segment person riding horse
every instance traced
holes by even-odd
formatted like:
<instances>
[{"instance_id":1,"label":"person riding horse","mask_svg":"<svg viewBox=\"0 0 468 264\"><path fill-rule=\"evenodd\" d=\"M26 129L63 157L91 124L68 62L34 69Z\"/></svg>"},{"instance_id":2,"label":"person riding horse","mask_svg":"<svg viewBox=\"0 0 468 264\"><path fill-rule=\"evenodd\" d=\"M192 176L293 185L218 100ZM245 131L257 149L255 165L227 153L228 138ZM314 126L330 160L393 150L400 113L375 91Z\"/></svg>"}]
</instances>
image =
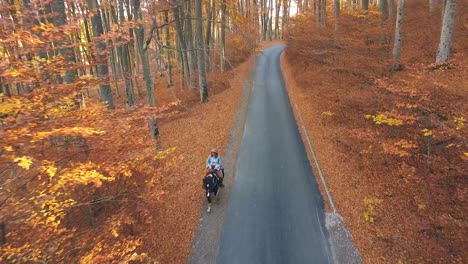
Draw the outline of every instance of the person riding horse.
<instances>
[{"instance_id":1,"label":"person riding horse","mask_svg":"<svg viewBox=\"0 0 468 264\"><path fill-rule=\"evenodd\" d=\"M214 148L213 147L210 154L207 159L206 163L207 171L206 169L206 173L205 177L211 173L215 173L218 178L220 183L220 187L224 187L223 182L224 175L221 161L221 157L219 156L218 149Z\"/></svg>"}]
</instances>

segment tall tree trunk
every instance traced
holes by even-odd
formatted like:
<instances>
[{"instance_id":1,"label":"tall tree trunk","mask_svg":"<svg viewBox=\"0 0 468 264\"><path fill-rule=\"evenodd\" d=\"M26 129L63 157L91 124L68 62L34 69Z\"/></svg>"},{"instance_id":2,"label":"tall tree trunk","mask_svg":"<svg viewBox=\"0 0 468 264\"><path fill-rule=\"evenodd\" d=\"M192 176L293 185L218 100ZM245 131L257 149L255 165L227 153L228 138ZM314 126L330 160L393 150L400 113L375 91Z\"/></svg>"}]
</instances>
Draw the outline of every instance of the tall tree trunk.
<instances>
[{"instance_id":1,"label":"tall tree trunk","mask_svg":"<svg viewBox=\"0 0 468 264\"><path fill-rule=\"evenodd\" d=\"M339 28L339 24L340 8L340 0L335 0L334 3L334 9L335 25L335 31L338 32Z\"/></svg>"},{"instance_id":2,"label":"tall tree trunk","mask_svg":"<svg viewBox=\"0 0 468 264\"><path fill-rule=\"evenodd\" d=\"M99 53L95 55L98 64L97 67L97 73L98 77L104 78L105 84L100 84L100 93L101 99L107 103L108 109L114 109L114 104L110 85L108 83L108 68L106 55L103 54L106 49L106 44L100 40L96 45ZM101 16L101 12L97 7L97 0L87 0L87 3L90 10L94 10L97 9L97 12L91 17L91 21L93 30L93 34L96 38L103 34L103 30Z\"/></svg>"},{"instance_id":3,"label":"tall tree trunk","mask_svg":"<svg viewBox=\"0 0 468 264\"><path fill-rule=\"evenodd\" d=\"M133 0L134 11L135 13L135 17L141 20L137 30L137 40L138 50L140 53L141 60L143 72L144 81L146 86L147 100L149 106L152 107L155 105L154 98L154 86L153 81L151 77L151 73L147 51L147 47L144 47L144 35L145 31L143 26L141 23L143 18L141 12L140 4L140 0Z\"/></svg>"},{"instance_id":4,"label":"tall tree trunk","mask_svg":"<svg viewBox=\"0 0 468 264\"><path fill-rule=\"evenodd\" d=\"M389 17L388 15L390 23L393 23L394 15L394 11L395 9L394 4L394 0L388 0L388 9Z\"/></svg>"},{"instance_id":5,"label":"tall tree trunk","mask_svg":"<svg viewBox=\"0 0 468 264\"><path fill-rule=\"evenodd\" d=\"M369 0L362 0L362 9L366 11L370 10L369 9Z\"/></svg>"},{"instance_id":6,"label":"tall tree trunk","mask_svg":"<svg viewBox=\"0 0 468 264\"><path fill-rule=\"evenodd\" d=\"M324 25L326 24L327 20L327 15L326 11L328 10L326 10L327 4L327 0L322 0L322 14L321 18L322 20L321 24Z\"/></svg>"},{"instance_id":7,"label":"tall tree trunk","mask_svg":"<svg viewBox=\"0 0 468 264\"><path fill-rule=\"evenodd\" d=\"M221 71L224 72L225 70L225 39L226 19L226 0L221 0L221 31L220 35L221 40L220 41L221 45L220 64Z\"/></svg>"},{"instance_id":8,"label":"tall tree trunk","mask_svg":"<svg viewBox=\"0 0 468 264\"><path fill-rule=\"evenodd\" d=\"M171 59L172 61L172 55L170 43L170 32L169 27L168 10L164 11L164 23L166 24L165 29L165 40L167 63L166 70L167 68L167 77L168 87L172 87L173 86L172 69L172 64ZM155 24L156 20L154 20Z\"/></svg>"},{"instance_id":9,"label":"tall tree trunk","mask_svg":"<svg viewBox=\"0 0 468 264\"><path fill-rule=\"evenodd\" d=\"M395 34L395 39L393 51L394 69L396 70L400 70L401 68L400 60L401 58L401 50L402 36L402 32L401 32L404 16L404 0L398 0L397 14Z\"/></svg>"},{"instance_id":10,"label":"tall tree trunk","mask_svg":"<svg viewBox=\"0 0 468 264\"><path fill-rule=\"evenodd\" d=\"M318 0L317 3L317 10L316 21L319 26L322 22L322 0Z\"/></svg>"},{"instance_id":11,"label":"tall tree trunk","mask_svg":"<svg viewBox=\"0 0 468 264\"><path fill-rule=\"evenodd\" d=\"M214 9L214 0L209 0L209 4L207 6L207 12L208 18L207 22L205 43L206 51L206 55L205 57L206 61L206 65L207 71L209 71L210 61L210 47L212 35L212 24Z\"/></svg>"},{"instance_id":12,"label":"tall tree trunk","mask_svg":"<svg viewBox=\"0 0 468 264\"><path fill-rule=\"evenodd\" d=\"M203 38L203 34L202 11L202 5L201 0L195 0L195 5L196 27L196 35L198 54L198 58L197 56L198 62L199 76L200 96L201 102L204 103L208 101L208 93L206 77L205 60L204 55L205 57L205 50Z\"/></svg>"},{"instance_id":13,"label":"tall tree trunk","mask_svg":"<svg viewBox=\"0 0 468 264\"><path fill-rule=\"evenodd\" d=\"M438 0L429 0L429 9L431 13L435 12L437 4L438 4Z\"/></svg>"},{"instance_id":14,"label":"tall tree trunk","mask_svg":"<svg viewBox=\"0 0 468 264\"><path fill-rule=\"evenodd\" d=\"M187 34L187 38L186 40L188 52L189 67L189 71L192 73L190 77L192 78L191 84L192 82L193 84L193 79L195 75L196 67L196 53L194 49L193 39L193 35L192 14L192 8L191 4L192 2L191 0L187 0L187 21L186 19L187 24L186 28Z\"/></svg>"},{"instance_id":15,"label":"tall tree trunk","mask_svg":"<svg viewBox=\"0 0 468 264\"><path fill-rule=\"evenodd\" d=\"M442 25L442 29L441 33L439 46L436 59L436 63L439 64L447 62L450 58L451 53L450 52L453 34L456 14L457 4L457 0L446 0L446 3Z\"/></svg>"},{"instance_id":16,"label":"tall tree trunk","mask_svg":"<svg viewBox=\"0 0 468 264\"><path fill-rule=\"evenodd\" d=\"M68 47L63 47L67 45L66 41L60 41L56 44L60 47L59 50L59 54L64 57L65 61L66 61L67 65L66 64L67 71L64 76L64 83L71 83L72 79L77 76L76 70L69 70L67 69L73 68L76 64L76 59L72 48ZM57 13L53 20L55 25L59 27L63 26L67 23L66 18L64 0L55 0L51 6L51 11Z\"/></svg>"},{"instance_id":17,"label":"tall tree trunk","mask_svg":"<svg viewBox=\"0 0 468 264\"><path fill-rule=\"evenodd\" d=\"M383 22L387 20L388 16L388 5L387 0L379 0L380 11L381 15L381 21L383 25Z\"/></svg>"},{"instance_id":18,"label":"tall tree trunk","mask_svg":"<svg viewBox=\"0 0 468 264\"><path fill-rule=\"evenodd\" d=\"M284 37L284 32L286 27L287 21L288 8L287 3L288 3L287 0L280 0L278 1L282 1L283 7L283 14L281 20L281 33L283 39Z\"/></svg>"},{"instance_id":19,"label":"tall tree trunk","mask_svg":"<svg viewBox=\"0 0 468 264\"><path fill-rule=\"evenodd\" d=\"M129 43L125 43L119 47L119 54L123 72L123 76L125 81L125 89L126 103L127 107L131 107L134 103L134 97L132 81L132 71L130 53L129 47ZM123 1L119 1L119 23L121 27L125 21L125 15L124 10ZM124 41L121 38L120 41ZM128 6L125 7L128 8Z\"/></svg>"},{"instance_id":20,"label":"tall tree trunk","mask_svg":"<svg viewBox=\"0 0 468 264\"><path fill-rule=\"evenodd\" d=\"M275 0L276 2L276 7L275 12L276 10L275 23L275 39L279 39L280 38L279 25L279 21L280 15L279 17L281 6L281 0Z\"/></svg>"},{"instance_id":21,"label":"tall tree trunk","mask_svg":"<svg viewBox=\"0 0 468 264\"><path fill-rule=\"evenodd\" d=\"M181 54L182 66L184 70L186 77L187 82L189 89L193 89L193 85L191 75L187 58L187 50L184 39L182 26L180 12L180 7L176 7L175 9L174 7L174 16L176 27L177 36L180 42L181 50Z\"/></svg>"}]
</instances>

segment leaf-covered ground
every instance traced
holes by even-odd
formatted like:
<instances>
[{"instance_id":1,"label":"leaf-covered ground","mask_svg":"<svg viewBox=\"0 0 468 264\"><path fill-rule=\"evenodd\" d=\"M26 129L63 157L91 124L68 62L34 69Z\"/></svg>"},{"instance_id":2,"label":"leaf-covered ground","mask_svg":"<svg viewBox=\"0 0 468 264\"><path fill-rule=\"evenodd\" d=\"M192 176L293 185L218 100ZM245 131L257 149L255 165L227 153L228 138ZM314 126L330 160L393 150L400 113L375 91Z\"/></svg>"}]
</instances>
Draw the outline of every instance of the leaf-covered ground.
<instances>
[{"instance_id":1,"label":"leaf-covered ground","mask_svg":"<svg viewBox=\"0 0 468 264\"><path fill-rule=\"evenodd\" d=\"M391 44L379 42L383 35L391 38L392 31L388 29L378 30L378 17L373 17L342 15L339 35L332 34L334 28L318 28L308 21L313 17L304 16L297 18L286 35L287 48L281 63L292 102L298 104L339 211L352 234L354 242L361 252L365 263L462 263L468 258L465 235L467 229L466 221L468 142L468 131L466 123L468 108L467 72L468 32L466 25L468 10L461 4L454 37L453 56L449 66L436 69L432 63L435 59L440 29L439 13L430 15L422 1L413 1L406 6L402 57L405 68L402 72L391 72Z\"/></svg>"}]
</instances>

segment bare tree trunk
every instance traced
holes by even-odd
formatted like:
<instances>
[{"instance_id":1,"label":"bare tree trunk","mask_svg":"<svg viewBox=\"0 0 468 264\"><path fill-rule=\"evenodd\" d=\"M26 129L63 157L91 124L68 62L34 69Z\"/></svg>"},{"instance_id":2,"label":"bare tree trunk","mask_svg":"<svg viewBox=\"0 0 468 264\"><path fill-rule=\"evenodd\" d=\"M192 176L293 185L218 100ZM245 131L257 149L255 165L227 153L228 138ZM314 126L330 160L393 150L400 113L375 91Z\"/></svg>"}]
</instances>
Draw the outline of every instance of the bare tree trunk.
<instances>
[{"instance_id":1,"label":"bare tree trunk","mask_svg":"<svg viewBox=\"0 0 468 264\"><path fill-rule=\"evenodd\" d=\"M196 53L194 49L193 38L193 34L192 15L192 11L191 0L187 0L187 21L186 19L187 24L186 28L187 34L187 38L186 40L188 52L189 67L189 71L192 73L190 77L192 78L191 83L193 83L193 79L195 75L196 67Z\"/></svg>"},{"instance_id":2,"label":"bare tree trunk","mask_svg":"<svg viewBox=\"0 0 468 264\"><path fill-rule=\"evenodd\" d=\"M273 0L269 0L269 21L268 30L269 40L272 41L273 37Z\"/></svg>"},{"instance_id":3,"label":"bare tree trunk","mask_svg":"<svg viewBox=\"0 0 468 264\"><path fill-rule=\"evenodd\" d=\"M174 7L174 18L176 26L176 30L177 36L179 40L181 49L181 54L182 66L184 70L186 77L187 82L189 89L193 89L193 85L191 75L187 58L187 50L184 39L182 26L180 12L180 7L176 7L175 9Z\"/></svg>"},{"instance_id":4,"label":"bare tree trunk","mask_svg":"<svg viewBox=\"0 0 468 264\"><path fill-rule=\"evenodd\" d=\"M395 39L393 51L394 69L395 70L401 70L401 63L400 65L401 54L402 32L401 32L404 16L404 0L398 0L397 14L395 34Z\"/></svg>"},{"instance_id":5,"label":"bare tree trunk","mask_svg":"<svg viewBox=\"0 0 468 264\"><path fill-rule=\"evenodd\" d=\"M289 10L288 1L289 0L282 0L283 2L283 11L282 24L281 29L283 38L284 36L284 32L286 27L288 15Z\"/></svg>"},{"instance_id":6,"label":"bare tree trunk","mask_svg":"<svg viewBox=\"0 0 468 264\"><path fill-rule=\"evenodd\" d=\"M206 54L205 58L206 60L206 68L208 72L210 68L210 47L212 40L212 23L214 12L214 0L209 0L209 4L207 6L207 13L208 17L206 31L206 36L205 40Z\"/></svg>"},{"instance_id":7,"label":"bare tree trunk","mask_svg":"<svg viewBox=\"0 0 468 264\"><path fill-rule=\"evenodd\" d=\"M322 20L321 15L322 17L322 0L318 0L317 5L317 12L316 19L317 25L320 25Z\"/></svg>"},{"instance_id":8,"label":"bare tree trunk","mask_svg":"<svg viewBox=\"0 0 468 264\"><path fill-rule=\"evenodd\" d=\"M436 63L439 64L447 62L450 58L450 52L453 34L456 14L457 4L457 0L446 0L446 3L442 25L442 29L441 34L439 46L436 59Z\"/></svg>"},{"instance_id":9,"label":"bare tree trunk","mask_svg":"<svg viewBox=\"0 0 468 264\"><path fill-rule=\"evenodd\" d=\"M390 23L393 23L394 15L394 9L395 11L394 4L394 0L388 0L388 9L389 17L388 15Z\"/></svg>"},{"instance_id":10,"label":"bare tree trunk","mask_svg":"<svg viewBox=\"0 0 468 264\"><path fill-rule=\"evenodd\" d=\"M129 45L127 42L119 47L121 64L122 66L125 83L125 89L126 103L127 107L131 107L134 103L133 87L132 82L132 74L130 62ZM125 21L125 16L124 12L123 1L119 1L119 22L122 26Z\"/></svg>"},{"instance_id":11,"label":"bare tree trunk","mask_svg":"<svg viewBox=\"0 0 468 264\"><path fill-rule=\"evenodd\" d=\"M208 102L208 93L206 77L205 60L204 55L205 57L205 50L203 38L203 34L202 11L202 5L201 0L195 0L195 5L196 27L196 35L198 54L197 58L198 60L199 83L200 89L200 98L202 103Z\"/></svg>"},{"instance_id":12,"label":"bare tree trunk","mask_svg":"<svg viewBox=\"0 0 468 264\"><path fill-rule=\"evenodd\" d=\"M431 13L435 12L436 7L438 3L438 0L429 0L429 9Z\"/></svg>"},{"instance_id":13,"label":"bare tree trunk","mask_svg":"<svg viewBox=\"0 0 468 264\"><path fill-rule=\"evenodd\" d=\"M144 35L145 31L142 24L139 24L137 31L137 40L138 50L140 53L141 60L143 72L143 75L146 87L147 97L148 106L152 107L155 105L154 98L154 88L153 81L151 77L151 73L147 51L147 47L144 47ZM135 15L136 18L141 20L140 23L142 23L143 18L141 12L140 4L140 0L133 0L133 3Z\"/></svg>"},{"instance_id":14,"label":"bare tree trunk","mask_svg":"<svg viewBox=\"0 0 468 264\"><path fill-rule=\"evenodd\" d=\"M224 72L225 70L225 39L226 19L226 0L222 0L221 3L221 31L220 35L221 41L220 39L221 44L220 65L221 71Z\"/></svg>"},{"instance_id":15,"label":"bare tree trunk","mask_svg":"<svg viewBox=\"0 0 468 264\"><path fill-rule=\"evenodd\" d=\"M338 32L339 30L339 24L340 8L340 0L335 0L334 3L334 9L335 25L335 32Z\"/></svg>"},{"instance_id":16,"label":"bare tree trunk","mask_svg":"<svg viewBox=\"0 0 468 264\"><path fill-rule=\"evenodd\" d=\"M166 24L165 29L165 44L167 52L167 68L166 66L167 72L167 77L168 87L172 87L173 85L172 72L172 64L171 60L172 58L172 54L170 44L170 36L169 25L168 12L167 9L164 13L164 23Z\"/></svg>"},{"instance_id":17,"label":"bare tree trunk","mask_svg":"<svg viewBox=\"0 0 468 264\"><path fill-rule=\"evenodd\" d=\"M100 93L101 99L107 103L108 109L114 109L114 104L110 85L108 83L108 68L106 55L102 55L106 49L106 44L101 41L96 44L97 48L100 52L95 56L98 64L97 69L97 76L105 79L105 84L100 84ZM87 0L88 7L91 11L97 9L97 12L91 17L91 21L93 30L93 35L96 37L102 36L103 32L102 21L101 16L101 12L97 7L97 0Z\"/></svg>"},{"instance_id":18,"label":"bare tree trunk","mask_svg":"<svg viewBox=\"0 0 468 264\"><path fill-rule=\"evenodd\" d=\"M279 17L281 6L281 0L275 0L276 7L275 12L276 10L275 23L275 31L274 29L275 35L275 39L279 39L280 38L279 25Z\"/></svg>"},{"instance_id":19,"label":"bare tree trunk","mask_svg":"<svg viewBox=\"0 0 468 264\"><path fill-rule=\"evenodd\" d=\"M51 11L57 13L53 20L56 26L63 26L67 23L66 18L64 0L55 0L51 5ZM68 44L60 41L56 44L60 47L59 52L60 55L63 56L67 64L67 69L73 68L76 64L76 59L72 48L68 47L63 47ZM64 76L64 83L71 83L72 79L77 76L76 70L68 70Z\"/></svg>"},{"instance_id":20,"label":"bare tree trunk","mask_svg":"<svg viewBox=\"0 0 468 264\"><path fill-rule=\"evenodd\" d=\"M370 10L369 9L369 0L362 0L362 9L366 11Z\"/></svg>"},{"instance_id":21,"label":"bare tree trunk","mask_svg":"<svg viewBox=\"0 0 468 264\"><path fill-rule=\"evenodd\" d=\"M388 16L388 5L387 0L379 0L380 9L381 17L381 21L383 25L383 22L387 20Z\"/></svg>"}]
</instances>

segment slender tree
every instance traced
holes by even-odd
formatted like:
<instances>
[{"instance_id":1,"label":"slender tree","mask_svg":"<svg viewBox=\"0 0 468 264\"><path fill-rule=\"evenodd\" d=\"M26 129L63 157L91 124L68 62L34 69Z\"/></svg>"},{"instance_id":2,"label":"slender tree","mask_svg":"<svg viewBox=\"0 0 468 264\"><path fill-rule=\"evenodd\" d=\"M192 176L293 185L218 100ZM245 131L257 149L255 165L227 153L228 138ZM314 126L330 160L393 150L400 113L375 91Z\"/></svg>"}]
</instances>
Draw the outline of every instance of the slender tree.
<instances>
[{"instance_id":1,"label":"slender tree","mask_svg":"<svg viewBox=\"0 0 468 264\"><path fill-rule=\"evenodd\" d=\"M446 63L450 58L450 52L453 34L454 28L455 20L457 5L457 0L446 0L446 4L443 18L442 27L439 46L436 59L436 64Z\"/></svg>"},{"instance_id":2,"label":"slender tree","mask_svg":"<svg viewBox=\"0 0 468 264\"><path fill-rule=\"evenodd\" d=\"M167 73L167 77L168 87L172 87L173 85L172 70L172 55L170 41L171 37L170 34L169 23L169 19L168 10L164 10L164 23L166 24L165 29L165 41L166 51L167 67L166 65ZM153 20L153 22L156 26L156 20Z\"/></svg>"},{"instance_id":3,"label":"slender tree","mask_svg":"<svg viewBox=\"0 0 468 264\"><path fill-rule=\"evenodd\" d=\"M107 103L108 109L114 109L114 104L110 85L108 83L108 68L106 54L105 56L106 44L102 41L96 42L96 46L99 52L95 56L97 63L97 73L98 77L104 78L105 83L100 85L100 93L101 99ZM97 7L97 0L87 0L88 8L91 10L96 10L95 14L91 18L92 27L94 36L97 37L101 36L104 32L103 31L101 15L101 11Z\"/></svg>"},{"instance_id":4,"label":"slender tree","mask_svg":"<svg viewBox=\"0 0 468 264\"><path fill-rule=\"evenodd\" d=\"M340 8L340 0L335 0L334 3L334 9L335 25L335 31L338 32L339 28L339 24Z\"/></svg>"},{"instance_id":5,"label":"slender tree","mask_svg":"<svg viewBox=\"0 0 468 264\"><path fill-rule=\"evenodd\" d=\"M202 11L202 4L201 0L195 0L195 5L196 27L196 38L198 53L197 59L198 63L199 80L200 98L201 102L204 103L208 101L208 93L206 76L205 61L205 50L203 38L203 34Z\"/></svg>"},{"instance_id":6,"label":"slender tree","mask_svg":"<svg viewBox=\"0 0 468 264\"><path fill-rule=\"evenodd\" d=\"M438 4L438 0L429 0L429 9L431 13L435 12L437 4Z\"/></svg>"},{"instance_id":7,"label":"slender tree","mask_svg":"<svg viewBox=\"0 0 468 264\"><path fill-rule=\"evenodd\" d=\"M404 16L404 0L398 0L397 15L395 31L395 39L393 51L394 69L395 70L401 70L402 67L400 62L401 56L402 33L402 28Z\"/></svg>"},{"instance_id":8,"label":"slender tree","mask_svg":"<svg viewBox=\"0 0 468 264\"><path fill-rule=\"evenodd\" d=\"M369 0L362 0L362 9L366 11L370 10L369 9Z\"/></svg>"},{"instance_id":9,"label":"slender tree","mask_svg":"<svg viewBox=\"0 0 468 264\"><path fill-rule=\"evenodd\" d=\"M181 64L183 68L186 78L186 79L189 89L193 89L193 85L191 75L192 73L190 72L189 65L187 58L187 50L185 40L183 35L183 31L180 12L180 6L178 6L174 8L174 18L176 27L176 31L178 39L180 46Z\"/></svg>"},{"instance_id":10,"label":"slender tree","mask_svg":"<svg viewBox=\"0 0 468 264\"><path fill-rule=\"evenodd\" d=\"M220 57L220 67L222 72L226 71L225 70L225 41L226 21L226 0L222 0L221 3L221 23L220 42L221 46ZM242 4L242 0L240 1Z\"/></svg>"}]
</instances>

